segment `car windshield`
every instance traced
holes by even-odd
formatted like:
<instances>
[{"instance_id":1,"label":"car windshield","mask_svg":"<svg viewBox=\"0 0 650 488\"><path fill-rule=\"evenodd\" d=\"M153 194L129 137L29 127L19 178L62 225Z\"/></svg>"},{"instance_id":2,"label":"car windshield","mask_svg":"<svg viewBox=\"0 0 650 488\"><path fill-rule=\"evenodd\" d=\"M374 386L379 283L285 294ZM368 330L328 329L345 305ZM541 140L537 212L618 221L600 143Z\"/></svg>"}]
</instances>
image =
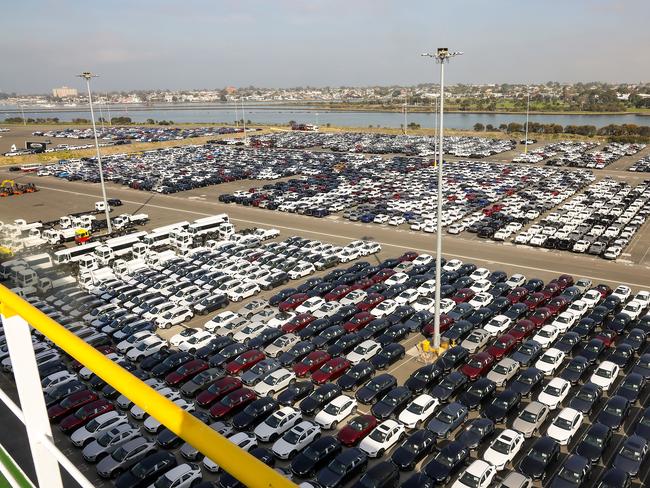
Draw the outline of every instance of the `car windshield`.
<instances>
[{"instance_id":1,"label":"car windshield","mask_svg":"<svg viewBox=\"0 0 650 488\"><path fill-rule=\"evenodd\" d=\"M472 488L477 488L479 487L480 479L477 477L466 471L460 478L459 481L465 486Z\"/></svg>"},{"instance_id":2,"label":"car windshield","mask_svg":"<svg viewBox=\"0 0 650 488\"><path fill-rule=\"evenodd\" d=\"M163 475L153 484L154 488L170 488L174 482L176 480L173 480Z\"/></svg>"},{"instance_id":3,"label":"car windshield","mask_svg":"<svg viewBox=\"0 0 650 488\"><path fill-rule=\"evenodd\" d=\"M561 389L556 387L549 384L544 390L544 392L552 396L556 396L556 397L560 395L562 390Z\"/></svg>"},{"instance_id":4,"label":"car windshield","mask_svg":"<svg viewBox=\"0 0 650 488\"><path fill-rule=\"evenodd\" d=\"M448 456L446 456L441 450L434 458L435 461L446 467L452 467L454 463L454 459Z\"/></svg>"},{"instance_id":5,"label":"car windshield","mask_svg":"<svg viewBox=\"0 0 650 488\"><path fill-rule=\"evenodd\" d=\"M612 371L609 370L604 368L599 368L595 373L596 375L606 379L610 379L612 376Z\"/></svg>"},{"instance_id":6,"label":"car windshield","mask_svg":"<svg viewBox=\"0 0 650 488\"><path fill-rule=\"evenodd\" d=\"M544 463L548 460L549 456L547 452L540 450L536 450L534 449L530 451L529 457L535 460L540 461Z\"/></svg>"},{"instance_id":7,"label":"car windshield","mask_svg":"<svg viewBox=\"0 0 650 488\"><path fill-rule=\"evenodd\" d=\"M283 437L283 438L287 443L292 444L296 444L298 441L302 432L299 432L295 430L289 430Z\"/></svg>"},{"instance_id":8,"label":"car windshield","mask_svg":"<svg viewBox=\"0 0 650 488\"><path fill-rule=\"evenodd\" d=\"M620 455L626 458L636 461L641 461L642 457L642 455L640 451L629 448L629 447L626 446L621 450Z\"/></svg>"},{"instance_id":9,"label":"car windshield","mask_svg":"<svg viewBox=\"0 0 650 488\"><path fill-rule=\"evenodd\" d=\"M483 363L481 361L474 359L472 360L471 360L467 363L469 367L477 369L481 369L483 367Z\"/></svg>"},{"instance_id":10,"label":"car windshield","mask_svg":"<svg viewBox=\"0 0 650 488\"><path fill-rule=\"evenodd\" d=\"M559 477L570 482L574 485L579 486L581 479L581 474L570 470L566 468L562 468L558 475Z\"/></svg>"},{"instance_id":11,"label":"car windshield","mask_svg":"<svg viewBox=\"0 0 650 488\"><path fill-rule=\"evenodd\" d=\"M97 441L99 445L103 447L107 447L112 439L114 438L115 433L113 432L107 432L99 437Z\"/></svg>"},{"instance_id":12,"label":"car windshield","mask_svg":"<svg viewBox=\"0 0 650 488\"><path fill-rule=\"evenodd\" d=\"M508 368L505 367L505 366L498 364L493 369L494 372L499 374L504 375L508 373Z\"/></svg>"},{"instance_id":13,"label":"car windshield","mask_svg":"<svg viewBox=\"0 0 650 488\"><path fill-rule=\"evenodd\" d=\"M341 475L345 474L347 472L346 465L335 459L329 465L329 469L335 473Z\"/></svg>"},{"instance_id":14,"label":"car windshield","mask_svg":"<svg viewBox=\"0 0 650 488\"><path fill-rule=\"evenodd\" d=\"M499 440L496 440L492 446L492 449L497 452L503 454L508 454L510 449L510 445L502 440L498 439Z\"/></svg>"},{"instance_id":15,"label":"car windshield","mask_svg":"<svg viewBox=\"0 0 650 488\"><path fill-rule=\"evenodd\" d=\"M538 335L544 338L551 338L553 334L551 330L543 329L541 329L538 333Z\"/></svg>"},{"instance_id":16,"label":"car windshield","mask_svg":"<svg viewBox=\"0 0 650 488\"><path fill-rule=\"evenodd\" d=\"M564 430L570 430L572 427L572 423L568 420L564 418L560 417L557 417L553 423L553 425L554 425Z\"/></svg>"},{"instance_id":17,"label":"car windshield","mask_svg":"<svg viewBox=\"0 0 650 488\"><path fill-rule=\"evenodd\" d=\"M605 408L605 411L608 413L619 416L623 413L622 409L612 405L608 404Z\"/></svg>"},{"instance_id":18,"label":"car windshield","mask_svg":"<svg viewBox=\"0 0 650 488\"><path fill-rule=\"evenodd\" d=\"M112 455L113 459L117 461L121 461L124 460L129 453L130 452L123 447L119 447L114 451Z\"/></svg>"},{"instance_id":19,"label":"car windshield","mask_svg":"<svg viewBox=\"0 0 650 488\"><path fill-rule=\"evenodd\" d=\"M451 424L454 418L453 416L448 413L444 411L442 411L435 417L441 422L447 424Z\"/></svg>"},{"instance_id":20,"label":"car windshield","mask_svg":"<svg viewBox=\"0 0 650 488\"><path fill-rule=\"evenodd\" d=\"M550 364L554 364L555 362L555 357L547 354L544 354L540 359L542 362Z\"/></svg>"},{"instance_id":21,"label":"car windshield","mask_svg":"<svg viewBox=\"0 0 650 488\"><path fill-rule=\"evenodd\" d=\"M589 434L585 437L584 442L598 447L602 447L604 439L601 437L593 434Z\"/></svg>"},{"instance_id":22,"label":"car windshield","mask_svg":"<svg viewBox=\"0 0 650 488\"><path fill-rule=\"evenodd\" d=\"M535 423L537 420L537 416L528 410L523 410L519 416L520 419L526 422L531 423Z\"/></svg>"},{"instance_id":23,"label":"car windshield","mask_svg":"<svg viewBox=\"0 0 650 488\"><path fill-rule=\"evenodd\" d=\"M377 442L383 443L385 441L387 437L387 433L384 431L377 429L375 429L369 436L369 438Z\"/></svg>"},{"instance_id":24,"label":"car windshield","mask_svg":"<svg viewBox=\"0 0 650 488\"><path fill-rule=\"evenodd\" d=\"M407 411L417 415L421 414L424 410L424 405L419 404L415 403L412 403L412 404L408 406Z\"/></svg>"},{"instance_id":25,"label":"car windshield","mask_svg":"<svg viewBox=\"0 0 650 488\"><path fill-rule=\"evenodd\" d=\"M332 415L337 415L340 411L340 407L334 404L330 403L323 409L325 413Z\"/></svg>"}]
</instances>

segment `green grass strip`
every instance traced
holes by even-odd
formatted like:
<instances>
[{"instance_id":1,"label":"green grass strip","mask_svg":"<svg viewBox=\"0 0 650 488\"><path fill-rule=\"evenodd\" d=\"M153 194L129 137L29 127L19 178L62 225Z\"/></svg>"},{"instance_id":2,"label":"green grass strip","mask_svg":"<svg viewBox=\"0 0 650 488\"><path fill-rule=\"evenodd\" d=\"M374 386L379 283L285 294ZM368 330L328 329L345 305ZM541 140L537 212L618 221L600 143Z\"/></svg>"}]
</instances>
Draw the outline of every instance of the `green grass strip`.
<instances>
[{"instance_id":1,"label":"green grass strip","mask_svg":"<svg viewBox=\"0 0 650 488\"><path fill-rule=\"evenodd\" d=\"M22 488L34 488L34 486L4 448L4 447L0 445L0 461L18 484ZM11 486L7 480L0 474L0 487L9 487Z\"/></svg>"}]
</instances>

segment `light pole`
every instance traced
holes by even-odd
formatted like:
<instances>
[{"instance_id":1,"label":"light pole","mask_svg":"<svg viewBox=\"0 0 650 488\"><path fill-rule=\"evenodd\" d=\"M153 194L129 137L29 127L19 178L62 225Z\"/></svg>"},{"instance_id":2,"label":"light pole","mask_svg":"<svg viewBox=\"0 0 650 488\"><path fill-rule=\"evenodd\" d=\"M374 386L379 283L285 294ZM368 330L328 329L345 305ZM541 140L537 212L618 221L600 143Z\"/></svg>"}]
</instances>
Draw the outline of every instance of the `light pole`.
<instances>
[{"instance_id":1,"label":"light pole","mask_svg":"<svg viewBox=\"0 0 650 488\"><path fill-rule=\"evenodd\" d=\"M24 126L26 126L26 121L24 113L24 108L22 104L20 106L22 115L23 123Z\"/></svg>"},{"instance_id":2,"label":"light pole","mask_svg":"<svg viewBox=\"0 0 650 488\"><path fill-rule=\"evenodd\" d=\"M244 140L244 145L247 145L246 123L245 117L244 104L244 100L242 97L241 103L242 117Z\"/></svg>"},{"instance_id":3,"label":"light pole","mask_svg":"<svg viewBox=\"0 0 650 488\"><path fill-rule=\"evenodd\" d=\"M405 91L405 98L403 112L404 110L404 135L408 134L407 133L407 95Z\"/></svg>"},{"instance_id":4,"label":"light pole","mask_svg":"<svg viewBox=\"0 0 650 488\"><path fill-rule=\"evenodd\" d=\"M90 79L97 76L89 72L84 72L77 76L86 80L92 124L94 137L99 170L101 187L104 206L107 225L107 230L110 235L112 232L112 228L109 211L110 211L106 196L106 192L103 174L103 170L97 135L91 91L90 86Z\"/></svg>"},{"instance_id":5,"label":"light pole","mask_svg":"<svg viewBox=\"0 0 650 488\"><path fill-rule=\"evenodd\" d=\"M529 116L530 94L529 86L527 86L527 109L526 114L525 135L525 148L524 154L527 154L528 140L528 134Z\"/></svg>"},{"instance_id":6,"label":"light pole","mask_svg":"<svg viewBox=\"0 0 650 488\"><path fill-rule=\"evenodd\" d=\"M436 272L435 301L434 330L433 339L434 337L433 349L438 353L440 346L440 303L442 244L442 217L443 195L442 189L443 177L442 167L443 165L443 125L444 103L444 65L450 58L464 54L461 52L451 52L446 48L438 48L436 53L425 53L421 56L432 57L440 64L440 113L438 155L439 155L437 173L437 217L436 240L436 264L435 268Z\"/></svg>"}]
</instances>

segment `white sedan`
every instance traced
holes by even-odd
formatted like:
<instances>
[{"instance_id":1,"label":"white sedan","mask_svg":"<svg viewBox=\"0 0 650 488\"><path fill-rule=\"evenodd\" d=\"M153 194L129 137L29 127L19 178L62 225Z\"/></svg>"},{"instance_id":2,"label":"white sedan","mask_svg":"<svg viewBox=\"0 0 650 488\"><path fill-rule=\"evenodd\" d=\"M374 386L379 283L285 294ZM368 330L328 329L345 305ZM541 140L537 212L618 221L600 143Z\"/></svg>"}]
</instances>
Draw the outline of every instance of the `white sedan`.
<instances>
[{"instance_id":1,"label":"white sedan","mask_svg":"<svg viewBox=\"0 0 650 488\"><path fill-rule=\"evenodd\" d=\"M314 421L324 429L333 429L342 421L357 410L357 401L354 399L346 395L339 395L339 396L330 401L325 407L316 414Z\"/></svg>"},{"instance_id":2,"label":"white sedan","mask_svg":"<svg viewBox=\"0 0 650 488\"><path fill-rule=\"evenodd\" d=\"M364 300L367 296L367 292L357 289L348 293L342 298L337 302L344 306L351 305L355 305L360 302Z\"/></svg>"},{"instance_id":3,"label":"white sedan","mask_svg":"<svg viewBox=\"0 0 650 488\"><path fill-rule=\"evenodd\" d=\"M351 352L347 354L346 358L351 362L351 364L355 365L362 361L368 360L375 356L375 355L379 353L382 347L379 343L373 340L366 340L355 347Z\"/></svg>"},{"instance_id":4,"label":"white sedan","mask_svg":"<svg viewBox=\"0 0 650 488\"><path fill-rule=\"evenodd\" d=\"M326 303L324 299L318 296L310 298L303 302L300 306L295 309L298 314L303 313L312 313L318 309Z\"/></svg>"},{"instance_id":5,"label":"white sedan","mask_svg":"<svg viewBox=\"0 0 650 488\"><path fill-rule=\"evenodd\" d=\"M496 468L490 464L482 460L476 460L471 463L453 484L450 488L487 488L491 486L493 480L497 473Z\"/></svg>"},{"instance_id":6,"label":"white sedan","mask_svg":"<svg viewBox=\"0 0 650 488\"><path fill-rule=\"evenodd\" d=\"M567 445L579 429L582 423L584 417L582 413L572 408L564 408L555 418L547 430L547 435L556 441L561 445Z\"/></svg>"},{"instance_id":7,"label":"white sedan","mask_svg":"<svg viewBox=\"0 0 650 488\"><path fill-rule=\"evenodd\" d=\"M415 289L406 289L396 297L395 300L399 305L404 305L411 304L416 301L420 297L419 292Z\"/></svg>"},{"instance_id":8,"label":"white sedan","mask_svg":"<svg viewBox=\"0 0 650 488\"><path fill-rule=\"evenodd\" d=\"M408 274L404 273L398 272L389 277L384 283L388 286L392 286L396 285L401 284L407 281L410 277Z\"/></svg>"},{"instance_id":9,"label":"white sedan","mask_svg":"<svg viewBox=\"0 0 650 488\"><path fill-rule=\"evenodd\" d=\"M396 421L390 419L384 421L373 429L368 436L363 439L358 447L367 454L370 458L380 457L389 449L397 443L405 434L405 429L404 425Z\"/></svg>"},{"instance_id":10,"label":"white sedan","mask_svg":"<svg viewBox=\"0 0 650 488\"><path fill-rule=\"evenodd\" d=\"M501 334L506 331L510 327L512 323L512 319L504 315L497 315L488 321L488 323L484 326L484 330L485 330L489 333L491 337L495 337Z\"/></svg>"},{"instance_id":11,"label":"white sedan","mask_svg":"<svg viewBox=\"0 0 650 488\"><path fill-rule=\"evenodd\" d=\"M533 340L542 346L542 348L546 348L557 339L560 333L558 329L555 325L548 324L543 326L532 339Z\"/></svg>"},{"instance_id":12,"label":"white sedan","mask_svg":"<svg viewBox=\"0 0 650 488\"><path fill-rule=\"evenodd\" d=\"M494 297L490 294L486 292L478 292L468 303L476 310L483 307L487 307L493 300Z\"/></svg>"},{"instance_id":13,"label":"white sedan","mask_svg":"<svg viewBox=\"0 0 650 488\"><path fill-rule=\"evenodd\" d=\"M258 284L254 282L245 282L230 290L228 290L227 295L230 301L237 302L254 295L260 292L261 290Z\"/></svg>"},{"instance_id":14,"label":"white sedan","mask_svg":"<svg viewBox=\"0 0 650 488\"><path fill-rule=\"evenodd\" d=\"M604 391L608 391L609 389L616 380L620 371L620 367L611 361L603 361L592 375L590 379L591 382L596 384L601 387Z\"/></svg>"},{"instance_id":15,"label":"white sedan","mask_svg":"<svg viewBox=\"0 0 650 488\"><path fill-rule=\"evenodd\" d=\"M545 376L550 376L555 374L555 373L562 363L565 357L565 353L558 349L554 348L550 348L535 362L535 367L543 372Z\"/></svg>"},{"instance_id":16,"label":"white sedan","mask_svg":"<svg viewBox=\"0 0 650 488\"><path fill-rule=\"evenodd\" d=\"M494 466L497 471L503 470L508 463L512 461L523 445L524 441L524 435L511 429L506 429L493 441L485 452L483 456L484 461Z\"/></svg>"},{"instance_id":17,"label":"white sedan","mask_svg":"<svg viewBox=\"0 0 650 488\"><path fill-rule=\"evenodd\" d=\"M409 403L409 404L399 415L398 420L408 428L415 428L423 424L435 411L440 405L440 400L427 394L421 394Z\"/></svg>"},{"instance_id":18,"label":"white sedan","mask_svg":"<svg viewBox=\"0 0 650 488\"><path fill-rule=\"evenodd\" d=\"M490 333L484 329L480 328L479 329L475 329L470 333L468 337L463 340L460 345L467 350L472 354L476 352L485 346L489 341L491 337Z\"/></svg>"},{"instance_id":19,"label":"white sedan","mask_svg":"<svg viewBox=\"0 0 650 488\"><path fill-rule=\"evenodd\" d=\"M562 333L566 332L569 328L573 326L578 319L578 316L568 311L560 313L550 325L551 326L556 328L558 333Z\"/></svg>"},{"instance_id":20,"label":"white sedan","mask_svg":"<svg viewBox=\"0 0 650 488\"><path fill-rule=\"evenodd\" d=\"M180 332L176 334L169 339L169 345L173 347L179 347L182 343L186 342L189 338L202 331L201 329L195 328L185 328Z\"/></svg>"},{"instance_id":21,"label":"white sedan","mask_svg":"<svg viewBox=\"0 0 650 488\"><path fill-rule=\"evenodd\" d=\"M302 421L283 434L284 435L274 443L271 449L276 457L280 459L287 459L291 458L317 438L321 432L321 427L311 421Z\"/></svg>"},{"instance_id":22,"label":"white sedan","mask_svg":"<svg viewBox=\"0 0 650 488\"><path fill-rule=\"evenodd\" d=\"M240 317L240 315L234 312L230 311L225 311L218 314L210 320L205 323L205 329L211 332L232 323Z\"/></svg>"},{"instance_id":23,"label":"white sedan","mask_svg":"<svg viewBox=\"0 0 650 488\"><path fill-rule=\"evenodd\" d=\"M294 382L296 377L294 372L285 368L281 368L266 375L263 380L258 382L253 389L258 396L272 396L276 393L283 390L289 386Z\"/></svg>"},{"instance_id":24,"label":"white sedan","mask_svg":"<svg viewBox=\"0 0 650 488\"><path fill-rule=\"evenodd\" d=\"M552 411L559 407L562 402L567 396L572 385L567 381L561 378L554 378L543 388L538 397L538 401L543 404L548 406Z\"/></svg>"},{"instance_id":25,"label":"white sedan","mask_svg":"<svg viewBox=\"0 0 650 488\"><path fill-rule=\"evenodd\" d=\"M369 312L377 318L382 318L389 315L397 309L398 305L396 301L392 299L387 299L380 303Z\"/></svg>"},{"instance_id":26,"label":"white sedan","mask_svg":"<svg viewBox=\"0 0 650 488\"><path fill-rule=\"evenodd\" d=\"M290 279L298 279L309 275L315 272L315 268L313 264L309 263L302 262L297 265L292 269L288 273Z\"/></svg>"},{"instance_id":27,"label":"white sedan","mask_svg":"<svg viewBox=\"0 0 650 488\"><path fill-rule=\"evenodd\" d=\"M267 418L255 428L254 433L259 440L263 442L268 442L275 441L281 435L302 420L301 413L297 410L290 407L282 407Z\"/></svg>"}]
</instances>

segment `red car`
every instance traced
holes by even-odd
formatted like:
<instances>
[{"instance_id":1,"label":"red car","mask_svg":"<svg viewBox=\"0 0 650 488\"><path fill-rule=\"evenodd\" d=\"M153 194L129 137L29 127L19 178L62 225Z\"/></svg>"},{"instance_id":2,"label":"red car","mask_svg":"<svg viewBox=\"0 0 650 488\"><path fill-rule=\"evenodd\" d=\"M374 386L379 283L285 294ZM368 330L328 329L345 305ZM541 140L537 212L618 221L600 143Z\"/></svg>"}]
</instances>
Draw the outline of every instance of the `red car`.
<instances>
[{"instance_id":1,"label":"red car","mask_svg":"<svg viewBox=\"0 0 650 488\"><path fill-rule=\"evenodd\" d=\"M379 303L383 302L386 298L382 294L378 293L370 293L365 299L356 305L359 310L366 312L376 307Z\"/></svg>"},{"instance_id":2,"label":"red car","mask_svg":"<svg viewBox=\"0 0 650 488\"><path fill-rule=\"evenodd\" d=\"M365 290L370 287L374 285L374 281L370 278L367 277L362 279L357 282L351 287L353 290L358 289Z\"/></svg>"},{"instance_id":3,"label":"red car","mask_svg":"<svg viewBox=\"0 0 650 488\"><path fill-rule=\"evenodd\" d=\"M204 391L199 394L196 399L197 405L204 408L212 405L226 395L242 387L243 385L240 379L228 376L227 376L216 381Z\"/></svg>"},{"instance_id":4,"label":"red car","mask_svg":"<svg viewBox=\"0 0 650 488\"><path fill-rule=\"evenodd\" d=\"M384 268L375 274L372 278L373 282L376 284L384 281L388 279L388 278L396 273L396 271L390 268Z\"/></svg>"},{"instance_id":5,"label":"red car","mask_svg":"<svg viewBox=\"0 0 650 488\"><path fill-rule=\"evenodd\" d=\"M292 318L290 321L281 326L281 330L285 333L296 333L308 326L312 322L317 318L309 313L301 313Z\"/></svg>"},{"instance_id":6,"label":"red car","mask_svg":"<svg viewBox=\"0 0 650 488\"><path fill-rule=\"evenodd\" d=\"M487 352L482 352L472 355L465 364L461 367L460 371L472 381L476 380L481 376L489 371L495 360L493 356Z\"/></svg>"},{"instance_id":7,"label":"red car","mask_svg":"<svg viewBox=\"0 0 650 488\"><path fill-rule=\"evenodd\" d=\"M420 255L416 252L411 251L404 253L401 257L397 258L399 262L410 261L409 262L414 260Z\"/></svg>"},{"instance_id":8,"label":"red car","mask_svg":"<svg viewBox=\"0 0 650 488\"><path fill-rule=\"evenodd\" d=\"M265 354L257 350L250 350L241 354L235 359L227 364L224 369L228 374L233 375L246 371L259 362L265 359Z\"/></svg>"},{"instance_id":9,"label":"red car","mask_svg":"<svg viewBox=\"0 0 650 488\"><path fill-rule=\"evenodd\" d=\"M350 361L343 357L338 357L329 360L316 371L312 375L312 382L319 385L329 381L334 381L344 374L351 365Z\"/></svg>"},{"instance_id":10,"label":"red car","mask_svg":"<svg viewBox=\"0 0 650 488\"><path fill-rule=\"evenodd\" d=\"M505 356L512 351L517 344L517 340L512 336L508 334L504 334L496 339L495 341L486 351L493 356L495 360L499 360Z\"/></svg>"},{"instance_id":11,"label":"red car","mask_svg":"<svg viewBox=\"0 0 650 488\"><path fill-rule=\"evenodd\" d=\"M523 303L527 305L528 308L531 312L537 308L543 305L547 300L546 296L540 292L536 292L527 296Z\"/></svg>"},{"instance_id":12,"label":"red car","mask_svg":"<svg viewBox=\"0 0 650 488\"><path fill-rule=\"evenodd\" d=\"M91 402L100 399L96 393L89 390L82 390L71 394L66 397L58 403L48 408L48 416L51 422L56 422L69 415L75 410Z\"/></svg>"},{"instance_id":13,"label":"red car","mask_svg":"<svg viewBox=\"0 0 650 488\"><path fill-rule=\"evenodd\" d=\"M347 285L339 285L325 295L324 298L327 301L337 301L339 300L352 291L352 287Z\"/></svg>"},{"instance_id":14,"label":"red car","mask_svg":"<svg viewBox=\"0 0 650 488\"><path fill-rule=\"evenodd\" d=\"M444 332L450 328L454 323L454 319L446 314L440 314L440 333ZM428 323L422 328L422 334L426 337L431 337L434 332L434 322L433 320Z\"/></svg>"},{"instance_id":15,"label":"red car","mask_svg":"<svg viewBox=\"0 0 650 488\"><path fill-rule=\"evenodd\" d=\"M450 298L456 303L464 303L469 302L475 295L475 291L470 288L462 288L457 291L455 295Z\"/></svg>"},{"instance_id":16,"label":"red car","mask_svg":"<svg viewBox=\"0 0 650 488\"><path fill-rule=\"evenodd\" d=\"M511 304L515 304L524 301L528 294L528 290L523 287L515 287L506 297Z\"/></svg>"},{"instance_id":17,"label":"red car","mask_svg":"<svg viewBox=\"0 0 650 488\"><path fill-rule=\"evenodd\" d=\"M564 290L566 288L574 285L574 280L573 276L566 274L562 274L562 275L558 277L557 281Z\"/></svg>"},{"instance_id":18,"label":"red car","mask_svg":"<svg viewBox=\"0 0 650 488\"><path fill-rule=\"evenodd\" d=\"M566 297L558 296L553 298L545 305L551 312L553 316L555 316L564 311L569 306L570 302Z\"/></svg>"},{"instance_id":19,"label":"red car","mask_svg":"<svg viewBox=\"0 0 650 488\"><path fill-rule=\"evenodd\" d=\"M533 322L536 328L539 329L543 327L553 316L550 309L546 307L540 307L531 314L528 318L531 322Z\"/></svg>"},{"instance_id":20,"label":"red car","mask_svg":"<svg viewBox=\"0 0 650 488\"><path fill-rule=\"evenodd\" d=\"M304 377L320 368L324 364L332 358L327 352L320 350L310 352L302 361L293 365L293 370L298 377Z\"/></svg>"},{"instance_id":21,"label":"red car","mask_svg":"<svg viewBox=\"0 0 650 488\"><path fill-rule=\"evenodd\" d=\"M374 416L370 415L360 415L350 420L338 433L337 436L338 440L345 446L350 447L355 445L359 442L373 430L377 426L378 422Z\"/></svg>"},{"instance_id":22,"label":"red car","mask_svg":"<svg viewBox=\"0 0 650 488\"><path fill-rule=\"evenodd\" d=\"M225 396L217 403L212 406L209 411L210 414L213 419L220 419L230 414L232 414L242 409L257 398L256 394L251 389L245 388L240 388Z\"/></svg>"},{"instance_id":23,"label":"red car","mask_svg":"<svg viewBox=\"0 0 650 488\"><path fill-rule=\"evenodd\" d=\"M110 402L104 399L99 399L85 405L80 408L74 413L64 418L59 425L62 432L68 434L82 426L92 419L110 411L114 410L114 405Z\"/></svg>"},{"instance_id":24,"label":"red car","mask_svg":"<svg viewBox=\"0 0 650 488\"><path fill-rule=\"evenodd\" d=\"M548 298L546 299L550 299L558 295L561 291L561 289L557 282L556 282L551 281L540 291Z\"/></svg>"},{"instance_id":25,"label":"red car","mask_svg":"<svg viewBox=\"0 0 650 488\"><path fill-rule=\"evenodd\" d=\"M601 295L603 300L613 292L612 288L605 284L598 284L594 289L598 291Z\"/></svg>"},{"instance_id":26,"label":"red car","mask_svg":"<svg viewBox=\"0 0 650 488\"><path fill-rule=\"evenodd\" d=\"M595 336L595 339L601 340L606 347L614 347L616 339L618 335L615 331L608 329L603 329L599 334Z\"/></svg>"},{"instance_id":27,"label":"red car","mask_svg":"<svg viewBox=\"0 0 650 488\"><path fill-rule=\"evenodd\" d=\"M287 298L286 300L280 303L278 307L280 311L289 311L294 309L301 305L305 301L310 297L305 293L296 293Z\"/></svg>"},{"instance_id":28,"label":"red car","mask_svg":"<svg viewBox=\"0 0 650 488\"><path fill-rule=\"evenodd\" d=\"M170 373L166 376L165 381L169 386L174 386L186 381L195 375L209 368L209 364L205 361L200 359L195 359L181 366L173 372Z\"/></svg>"},{"instance_id":29,"label":"red car","mask_svg":"<svg viewBox=\"0 0 650 488\"><path fill-rule=\"evenodd\" d=\"M343 324L343 328L344 328L346 332L355 332L363 328L377 317L366 311L355 314L349 321L348 321Z\"/></svg>"},{"instance_id":30,"label":"red car","mask_svg":"<svg viewBox=\"0 0 650 488\"><path fill-rule=\"evenodd\" d=\"M526 319L522 319L515 323L517 324L505 333L514 337L518 343L523 341L524 339L528 337L536 331L537 327L531 320Z\"/></svg>"}]
</instances>

